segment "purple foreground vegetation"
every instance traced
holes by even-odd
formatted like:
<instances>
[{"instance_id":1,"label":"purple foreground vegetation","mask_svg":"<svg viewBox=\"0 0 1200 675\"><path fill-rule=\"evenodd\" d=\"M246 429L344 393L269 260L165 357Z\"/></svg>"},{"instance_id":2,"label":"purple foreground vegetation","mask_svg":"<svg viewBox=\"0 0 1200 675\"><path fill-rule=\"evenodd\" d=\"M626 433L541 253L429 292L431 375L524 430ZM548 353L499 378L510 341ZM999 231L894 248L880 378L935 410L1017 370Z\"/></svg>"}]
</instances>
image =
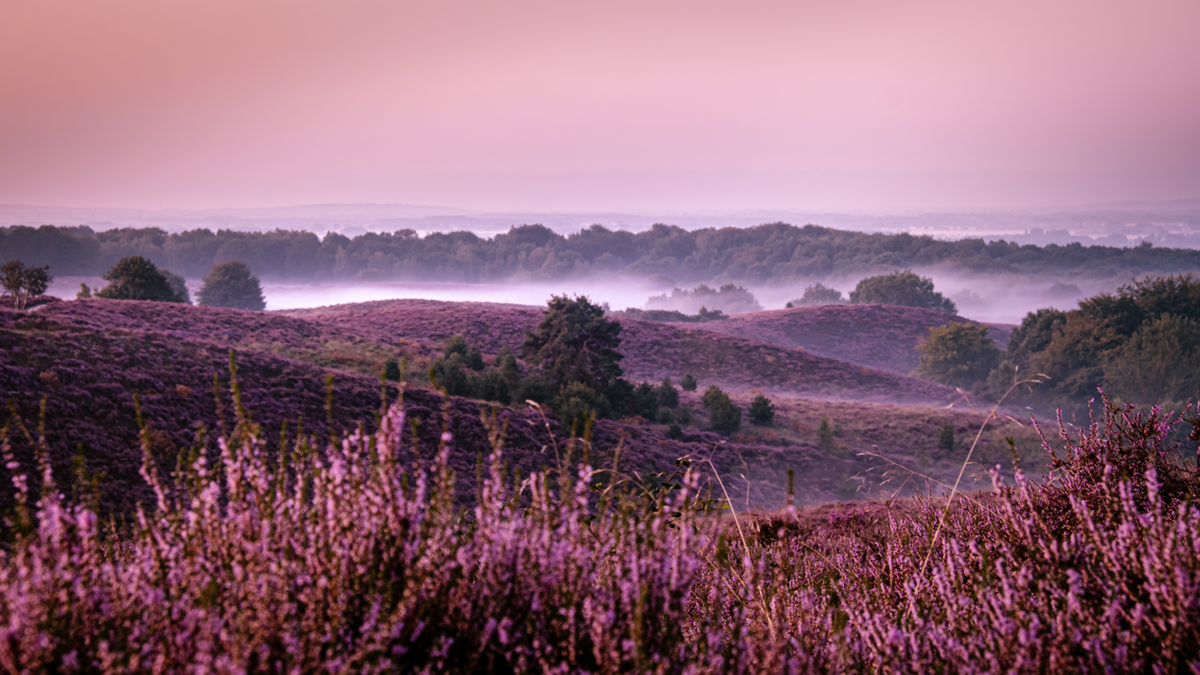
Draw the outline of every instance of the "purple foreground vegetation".
<instances>
[{"instance_id":1,"label":"purple foreground vegetation","mask_svg":"<svg viewBox=\"0 0 1200 675\"><path fill-rule=\"evenodd\" d=\"M303 439L281 456L266 452L260 429L244 416L211 454L197 453L170 478L161 476L147 448L143 472L157 503L140 510L126 533L99 518L85 495L68 501L56 488L49 462L41 452L42 488L35 509L6 437L3 451L19 495L0 559L0 666L9 672L934 672L1200 672L1200 526L1195 473L1181 466L1168 439L1176 417L1112 409L1078 436L1063 434L1055 471L1045 483L1018 482L989 496L881 504L885 517L872 525L853 519L816 523L793 510L754 518L712 515L703 462L685 463L656 490L633 491L612 472L570 459L588 445L560 446L561 471L507 476L501 421L489 417L491 456L472 511L456 506L446 459L454 439L447 433L432 463L400 435L408 423L402 404L395 404L372 435L354 434L319 453Z\"/></svg>"}]
</instances>

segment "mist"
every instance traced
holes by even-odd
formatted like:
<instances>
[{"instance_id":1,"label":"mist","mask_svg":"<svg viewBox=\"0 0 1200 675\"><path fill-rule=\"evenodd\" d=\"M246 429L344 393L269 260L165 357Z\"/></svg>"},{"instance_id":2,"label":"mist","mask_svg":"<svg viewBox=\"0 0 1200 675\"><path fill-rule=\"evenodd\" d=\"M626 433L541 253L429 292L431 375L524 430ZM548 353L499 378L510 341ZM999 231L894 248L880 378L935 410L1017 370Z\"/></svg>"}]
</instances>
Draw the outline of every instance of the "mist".
<instances>
[{"instance_id":1,"label":"mist","mask_svg":"<svg viewBox=\"0 0 1200 675\"><path fill-rule=\"evenodd\" d=\"M594 277L546 282L464 283L397 281L304 283L264 280L262 286L268 312L395 299L423 299L451 302L484 302L543 307L553 295L584 296L615 311L631 308L646 309L651 296L669 293L673 287L692 288L698 284L674 283L660 276L637 278L613 276ZM1103 292L1112 292L1131 279L1081 279L1048 275L1036 277L1009 275L960 275L917 268L913 271L934 280L936 290L955 302L960 316L982 322L1018 324L1028 312L1047 307L1067 310L1075 308L1080 299ZM863 275L763 284L739 283L750 291L765 310L779 309L802 296L806 286L819 282L849 295ZM95 291L108 283L99 277L66 276L54 278L46 294L66 299L74 298L82 282ZM203 281L189 278L187 285L195 303ZM707 284L714 287L729 281L718 277Z\"/></svg>"}]
</instances>

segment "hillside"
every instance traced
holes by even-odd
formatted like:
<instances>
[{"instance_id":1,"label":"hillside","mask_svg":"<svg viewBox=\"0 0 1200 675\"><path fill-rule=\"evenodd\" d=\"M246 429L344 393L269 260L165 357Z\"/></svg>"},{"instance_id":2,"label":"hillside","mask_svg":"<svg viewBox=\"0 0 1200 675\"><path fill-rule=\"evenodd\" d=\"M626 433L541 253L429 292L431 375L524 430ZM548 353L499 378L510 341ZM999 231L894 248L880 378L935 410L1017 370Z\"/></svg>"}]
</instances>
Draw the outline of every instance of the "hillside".
<instances>
[{"instance_id":1,"label":"hillside","mask_svg":"<svg viewBox=\"0 0 1200 675\"><path fill-rule=\"evenodd\" d=\"M628 378L655 381L668 377L677 382L684 373L692 373L705 386L712 384L735 390L757 389L802 397L884 403L948 404L957 398L953 389L930 382L841 361L743 336L727 335L699 328L697 324L669 324L621 318L623 366ZM339 334L352 333L378 341L394 340L398 337L435 344L458 332L490 354L506 344L518 352L526 330L535 328L542 315L538 308L487 303L457 303L422 300L392 300L281 312L284 316L312 320Z\"/></svg>"},{"instance_id":2,"label":"hillside","mask_svg":"<svg viewBox=\"0 0 1200 675\"><path fill-rule=\"evenodd\" d=\"M22 420L36 434L39 403L46 398L46 436L57 476L71 476L71 459L81 444L90 470L104 471L105 504L122 511L149 496L142 478L132 393L139 392L158 468L166 475L173 470L178 452L196 443L196 430L207 427L211 437L233 419L228 392L230 350L235 350L243 400L254 420L264 423L267 452L277 453L282 422L289 421L291 443L301 419L306 436L326 438L325 379L333 375L332 432L341 433L363 424L370 431L381 402L380 384L372 373L380 356L402 348L416 354L437 348L433 335L411 335L383 314L365 313L354 322L336 311L337 321L152 302L90 300L54 303L31 313L0 310L0 395L12 402ZM681 440L668 440L664 426L631 420L626 423L603 421L597 425L590 454L594 466L610 466L616 446L625 438L620 470L650 481L649 474L671 468L677 456L711 457L720 472L746 476L745 482L731 488L746 504L775 507L782 502L786 468L796 468L800 503L816 503L876 493L884 465L856 453L870 449L944 481L953 477L957 452L941 455L931 450L940 425L951 423L959 440L971 437L982 416L964 411L776 398L779 411L774 428L745 428L728 441L708 430L698 393L686 393L682 402L694 415ZM715 337L709 356L727 349L748 350L748 363L783 366L835 363L798 353L788 361L777 348L698 331L632 325L630 346L650 348L651 340L679 340L657 352L658 358L704 348L703 340ZM501 412L508 425L505 457L525 474L557 463L547 423L563 443L562 430L523 405ZM449 403L449 426L456 439L451 458L461 499L473 498L476 457L489 451L481 413L492 404L456 398ZM424 316L401 312L409 320L449 331L485 319L499 336L537 315L536 310L490 306L441 308ZM441 395L410 386L403 396L410 415L423 421L419 432L424 460L431 458L444 421ZM1016 435L1033 452L1026 428L1007 421L989 430L981 459L1007 462L1003 435ZM849 381L842 391L868 392L908 378L851 367L862 378ZM32 468L34 452L15 425L9 433L19 463ZM841 430L834 443L822 450L816 429L825 415ZM214 375L220 378L222 415L213 393ZM734 400L745 410L751 393L734 393ZM0 509L11 503L11 487L0 492ZM390 383L385 396L394 401L401 391ZM631 355L631 362L652 363L652 357ZM924 485L908 481L907 491Z\"/></svg>"},{"instance_id":3,"label":"hillside","mask_svg":"<svg viewBox=\"0 0 1200 675\"><path fill-rule=\"evenodd\" d=\"M920 361L915 346L929 334L929 329L951 322L980 323L966 318L930 309L875 304L806 306L733 315L726 320L675 325L734 336L791 349L801 348L814 355L904 375L914 370ZM989 332L1000 348L1004 349L1014 326L1006 324L988 324Z\"/></svg>"}]
</instances>

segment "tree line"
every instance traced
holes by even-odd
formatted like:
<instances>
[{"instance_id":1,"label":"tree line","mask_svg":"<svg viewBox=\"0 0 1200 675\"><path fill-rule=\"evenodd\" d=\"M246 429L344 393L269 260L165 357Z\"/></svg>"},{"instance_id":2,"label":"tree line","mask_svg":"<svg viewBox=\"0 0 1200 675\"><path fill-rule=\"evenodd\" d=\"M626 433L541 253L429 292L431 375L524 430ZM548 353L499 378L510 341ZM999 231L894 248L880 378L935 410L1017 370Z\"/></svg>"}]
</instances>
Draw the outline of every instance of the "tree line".
<instances>
[{"instance_id":1,"label":"tree line","mask_svg":"<svg viewBox=\"0 0 1200 675\"><path fill-rule=\"evenodd\" d=\"M1005 350L999 350L984 325L951 322L930 330L930 335L917 346L922 361L912 375L971 391L981 401L996 401L1006 397L1007 403L1050 413L1057 408L1078 414L1102 389L1111 399L1180 410L1200 399L1200 281L1189 274L1145 278L1120 287L1115 293L1101 293L1080 301L1077 309L1066 311L1046 307L1029 313L1011 334Z\"/></svg>"},{"instance_id":2,"label":"tree line","mask_svg":"<svg viewBox=\"0 0 1200 675\"><path fill-rule=\"evenodd\" d=\"M540 225L522 225L487 240L471 232L431 233L421 237L410 228L389 233L369 233L350 238L332 231L323 237L307 231L244 232L201 229L172 233L156 228L127 228L96 232L87 227L15 226L0 228L0 250L5 258L19 258L34 266L49 265L56 275L98 275L124 257L139 255L188 278L197 278L219 262L242 260L260 277L284 280L323 281L431 279L466 282L552 279L616 272L642 276L663 275L680 282L707 282L714 279L755 283L776 280L824 278L829 275L936 266L979 273L1040 273L1052 269L1102 278L1151 271L1174 273L1200 268L1200 251L1151 247L1117 248L1076 244L1039 246L975 239L948 241L907 234L870 234L774 222L750 228L708 228L691 231L660 224L642 232L613 231L597 224L565 236Z\"/></svg>"}]
</instances>

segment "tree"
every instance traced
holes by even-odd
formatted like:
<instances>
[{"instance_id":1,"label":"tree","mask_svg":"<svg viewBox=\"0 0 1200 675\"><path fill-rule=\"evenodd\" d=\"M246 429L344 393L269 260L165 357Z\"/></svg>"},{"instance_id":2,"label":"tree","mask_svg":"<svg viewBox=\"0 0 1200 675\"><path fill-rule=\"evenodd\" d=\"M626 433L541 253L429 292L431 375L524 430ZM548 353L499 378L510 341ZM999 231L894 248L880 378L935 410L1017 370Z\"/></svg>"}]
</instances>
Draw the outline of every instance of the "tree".
<instances>
[{"instance_id":1,"label":"tree","mask_svg":"<svg viewBox=\"0 0 1200 675\"><path fill-rule=\"evenodd\" d=\"M167 280L170 287L175 294L178 302L192 305L189 291L188 291L184 277L164 269L159 269Z\"/></svg>"},{"instance_id":2,"label":"tree","mask_svg":"<svg viewBox=\"0 0 1200 675\"><path fill-rule=\"evenodd\" d=\"M846 300L841 291L825 286L819 282L806 287L802 297L789 303L789 306L803 306L836 304L845 304Z\"/></svg>"},{"instance_id":3,"label":"tree","mask_svg":"<svg viewBox=\"0 0 1200 675\"><path fill-rule=\"evenodd\" d=\"M536 373L536 377L544 380L554 392L563 392L568 385L579 384L607 401L612 408L624 406L633 388L622 379L623 372L620 366L622 356L619 352L621 326L617 321L607 319L601 306L591 303L585 295L572 299L564 295L552 297L535 332L528 332L521 348L524 359ZM582 403L589 399L576 388L574 397Z\"/></svg>"},{"instance_id":4,"label":"tree","mask_svg":"<svg viewBox=\"0 0 1200 675\"><path fill-rule=\"evenodd\" d=\"M0 267L0 283L6 295L12 297L13 305L16 309L24 309L29 298L43 295L53 278L48 272L48 265L37 267L25 266L18 258L9 261Z\"/></svg>"},{"instance_id":5,"label":"tree","mask_svg":"<svg viewBox=\"0 0 1200 675\"><path fill-rule=\"evenodd\" d=\"M679 391L671 382L669 377L665 377L657 389L658 401L661 407L674 409L679 406Z\"/></svg>"},{"instance_id":6,"label":"tree","mask_svg":"<svg viewBox=\"0 0 1200 675\"><path fill-rule=\"evenodd\" d=\"M383 372L385 380L399 382L402 376L400 364L395 358L390 358L385 361Z\"/></svg>"},{"instance_id":7,"label":"tree","mask_svg":"<svg viewBox=\"0 0 1200 675\"><path fill-rule=\"evenodd\" d=\"M1120 347L1104 354L1104 379L1106 392L1132 403L1178 405L1195 396L1200 388L1200 320L1163 314L1159 318L1146 322Z\"/></svg>"},{"instance_id":8,"label":"tree","mask_svg":"<svg viewBox=\"0 0 1200 675\"><path fill-rule=\"evenodd\" d=\"M1067 316L1065 312L1051 308L1044 308L1027 314L1020 325L1011 334L1007 344L1005 358L1015 366L1022 368L1028 368L1031 356L1046 349L1053 338L1056 330L1060 330L1065 323Z\"/></svg>"},{"instance_id":9,"label":"tree","mask_svg":"<svg viewBox=\"0 0 1200 675\"><path fill-rule=\"evenodd\" d=\"M772 426L774 421L775 409L771 400L763 394L758 394L752 401L748 411L751 423L760 426Z\"/></svg>"},{"instance_id":10,"label":"tree","mask_svg":"<svg viewBox=\"0 0 1200 675\"><path fill-rule=\"evenodd\" d=\"M95 297L113 299L145 300L167 302L184 302L172 288L168 279L150 260L140 256L130 256L121 259L101 276L110 284L95 293Z\"/></svg>"},{"instance_id":11,"label":"tree","mask_svg":"<svg viewBox=\"0 0 1200 675\"><path fill-rule=\"evenodd\" d=\"M258 277L253 276L249 268L245 263L236 260L214 265L203 278L203 285L198 295L200 305L259 311L265 309L265 302Z\"/></svg>"},{"instance_id":12,"label":"tree","mask_svg":"<svg viewBox=\"0 0 1200 675\"><path fill-rule=\"evenodd\" d=\"M824 452L831 453L838 447L835 438L836 432L828 416L823 416L818 427L818 447Z\"/></svg>"},{"instance_id":13,"label":"tree","mask_svg":"<svg viewBox=\"0 0 1200 675\"><path fill-rule=\"evenodd\" d=\"M957 308L953 302L934 290L933 279L918 276L909 269L866 278L860 281L850 295L850 304L863 304L874 303L927 308L946 312L952 314L957 313Z\"/></svg>"},{"instance_id":14,"label":"tree","mask_svg":"<svg viewBox=\"0 0 1200 675\"><path fill-rule=\"evenodd\" d=\"M685 373L681 379L681 388L685 391L696 391L698 384L696 378L689 373Z\"/></svg>"},{"instance_id":15,"label":"tree","mask_svg":"<svg viewBox=\"0 0 1200 675\"><path fill-rule=\"evenodd\" d=\"M474 371L483 371L485 366L481 351L476 347L471 346L462 334L455 334L448 339L444 348L444 357L447 358L457 355L461 358L464 365Z\"/></svg>"},{"instance_id":16,"label":"tree","mask_svg":"<svg viewBox=\"0 0 1200 675\"><path fill-rule=\"evenodd\" d=\"M977 382L985 379L990 371L998 365L1000 360L1000 351L989 334L986 326L963 323L951 322L939 327L930 329L930 336L915 348L922 353L920 363L912 375L952 386L968 388Z\"/></svg>"},{"instance_id":17,"label":"tree","mask_svg":"<svg viewBox=\"0 0 1200 675\"><path fill-rule=\"evenodd\" d=\"M941 425L936 446L937 449L944 452L950 452L954 450L955 444L954 426L948 422Z\"/></svg>"},{"instance_id":18,"label":"tree","mask_svg":"<svg viewBox=\"0 0 1200 675\"><path fill-rule=\"evenodd\" d=\"M713 430L724 435L732 434L740 428L741 418L741 409L733 403L728 395L715 385L711 385L704 394L702 399L709 415L710 425Z\"/></svg>"},{"instance_id":19,"label":"tree","mask_svg":"<svg viewBox=\"0 0 1200 675\"><path fill-rule=\"evenodd\" d=\"M633 397L633 408L637 414L649 420L656 420L658 415L659 405L658 389L655 386L647 382L643 382L634 388Z\"/></svg>"}]
</instances>

